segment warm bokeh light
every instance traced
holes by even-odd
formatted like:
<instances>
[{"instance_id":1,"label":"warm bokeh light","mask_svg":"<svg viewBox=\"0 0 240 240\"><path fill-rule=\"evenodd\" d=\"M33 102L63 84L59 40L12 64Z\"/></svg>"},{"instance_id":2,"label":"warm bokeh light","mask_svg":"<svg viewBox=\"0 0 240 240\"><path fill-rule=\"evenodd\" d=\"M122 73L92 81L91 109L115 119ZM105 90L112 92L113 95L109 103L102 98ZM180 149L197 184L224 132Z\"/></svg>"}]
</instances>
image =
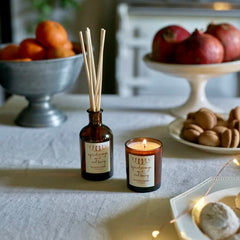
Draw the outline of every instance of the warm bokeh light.
<instances>
[{"instance_id":1,"label":"warm bokeh light","mask_svg":"<svg viewBox=\"0 0 240 240\"><path fill-rule=\"evenodd\" d=\"M200 214L203 207L205 206L206 202L205 197L202 197L196 201L195 202L194 200L195 204L192 211L192 215L197 223L198 221L199 223Z\"/></svg>"},{"instance_id":2,"label":"warm bokeh light","mask_svg":"<svg viewBox=\"0 0 240 240\"><path fill-rule=\"evenodd\" d=\"M233 163L237 165L238 166L240 166L240 162L236 159L233 159Z\"/></svg>"},{"instance_id":3,"label":"warm bokeh light","mask_svg":"<svg viewBox=\"0 0 240 240\"><path fill-rule=\"evenodd\" d=\"M199 211L201 211L202 207L203 208L205 204L205 197L201 197L196 203L195 205L195 209Z\"/></svg>"},{"instance_id":4,"label":"warm bokeh light","mask_svg":"<svg viewBox=\"0 0 240 240\"><path fill-rule=\"evenodd\" d=\"M226 11L231 9L232 8L230 3L226 2L214 2L213 5L213 9L217 11Z\"/></svg>"},{"instance_id":5,"label":"warm bokeh light","mask_svg":"<svg viewBox=\"0 0 240 240\"><path fill-rule=\"evenodd\" d=\"M159 231L157 230L153 231L152 234L153 238L157 238L159 234Z\"/></svg>"},{"instance_id":6,"label":"warm bokeh light","mask_svg":"<svg viewBox=\"0 0 240 240\"><path fill-rule=\"evenodd\" d=\"M186 235L185 232L181 231L180 234L182 239L186 239Z\"/></svg>"}]
</instances>

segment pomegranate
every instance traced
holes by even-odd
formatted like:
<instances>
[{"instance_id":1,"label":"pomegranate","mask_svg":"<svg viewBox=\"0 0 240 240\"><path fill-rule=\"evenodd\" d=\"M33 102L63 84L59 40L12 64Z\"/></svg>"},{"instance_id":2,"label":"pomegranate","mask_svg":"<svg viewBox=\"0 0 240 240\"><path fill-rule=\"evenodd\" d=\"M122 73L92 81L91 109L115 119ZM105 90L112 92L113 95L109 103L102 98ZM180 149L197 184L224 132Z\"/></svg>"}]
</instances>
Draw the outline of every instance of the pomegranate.
<instances>
[{"instance_id":1,"label":"pomegranate","mask_svg":"<svg viewBox=\"0 0 240 240\"><path fill-rule=\"evenodd\" d=\"M177 45L175 52L175 59L176 63L185 64L206 64L221 63L223 59L224 54L224 50L222 45L220 41L216 38L213 36L209 34L203 33L203 31L199 30L196 29L191 35L191 36Z\"/></svg>"},{"instance_id":2,"label":"pomegranate","mask_svg":"<svg viewBox=\"0 0 240 240\"><path fill-rule=\"evenodd\" d=\"M217 24L212 23L208 25L206 33L210 34L214 36L219 39L222 44L224 48L224 57L223 61L225 62L234 60L235 59L239 56L240 56L240 32L237 28L232 25L227 23L223 23Z\"/></svg>"},{"instance_id":3,"label":"pomegranate","mask_svg":"<svg viewBox=\"0 0 240 240\"><path fill-rule=\"evenodd\" d=\"M163 28L158 31L155 35L152 44L152 55L154 60L156 61L169 63L173 62L173 55L174 49L176 44L184 40L190 36L190 34L187 30L180 26L176 25L171 25Z\"/></svg>"}]
</instances>

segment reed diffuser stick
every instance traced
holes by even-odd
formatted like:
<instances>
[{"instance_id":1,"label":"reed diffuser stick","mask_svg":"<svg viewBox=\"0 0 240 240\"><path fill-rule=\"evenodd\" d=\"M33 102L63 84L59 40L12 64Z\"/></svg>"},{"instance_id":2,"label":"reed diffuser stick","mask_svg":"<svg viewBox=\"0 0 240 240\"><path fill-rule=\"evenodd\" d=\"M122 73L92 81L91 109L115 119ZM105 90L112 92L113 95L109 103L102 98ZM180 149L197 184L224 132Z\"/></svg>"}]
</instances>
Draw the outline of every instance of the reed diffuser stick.
<instances>
[{"instance_id":1,"label":"reed diffuser stick","mask_svg":"<svg viewBox=\"0 0 240 240\"><path fill-rule=\"evenodd\" d=\"M88 55L86 57L86 53L84 41L82 32L80 30L80 41L84 58L84 61L85 67L88 83L89 92L90 110L96 112L96 111L100 111L102 86L103 61L103 55L105 40L105 29L101 28L100 40L100 44L99 57L98 61L97 76L96 74L96 70L93 52L92 42L91 37L91 33L89 28L87 28L85 32L86 39L86 43L87 51Z\"/></svg>"},{"instance_id":2,"label":"reed diffuser stick","mask_svg":"<svg viewBox=\"0 0 240 240\"><path fill-rule=\"evenodd\" d=\"M103 65L103 54L104 50L105 36L106 31L102 27L101 31L100 40L100 46L99 59L98 64L97 79L98 83L97 88L97 94L98 98L96 100L97 105L97 109L98 111L100 110L101 100L102 85L102 81Z\"/></svg>"},{"instance_id":3,"label":"reed diffuser stick","mask_svg":"<svg viewBox=\"0 0 240 240\"><path fill-rule=\"evenodd\" d=\"M89 50L89 55L91 59L91 67L92 71L93 85L94 89L96 89L97 82L96 77L96 73L95 66L94 57L92 43L91 37L91 33L89 28L87 28L88 34L89 48L90 52Z\"/></svg>"},{"instance_id":4,"label":"reed diffuser stick","mask_svg":"<svg viewBox=\"0 0 240 240\"><path fill-rule=\"evenodd\" d=\"M92 91L90 91L91 87L91 83L90 72L88 65L89 66L86 54L85 46L83 38L83 35L81 31L80 30L79 36L80 34L80 39L81 47L83 55L86 74L88 82L89 94L90 109L92 110L93 106L93 98Z\"/></svg>"},{"instance_id":5,"label":"reed diffuser stick","mask_svg":"<svg viewBox=\"0 0 240 240\"><path fill-rule=\"evenodd\" d=\"M85 32L86 37L86 41L88 56L88 64L90 80L89 81L90 83L89 88L90 86L89 93L91 97L91 101L90 106L91 111L95 111L96 109L95 99L94 80L94 75L93 73L95 66L93 66L93 55L91 41L91 35L90 30L88 27Z\"/></svg>"}]
</instances>

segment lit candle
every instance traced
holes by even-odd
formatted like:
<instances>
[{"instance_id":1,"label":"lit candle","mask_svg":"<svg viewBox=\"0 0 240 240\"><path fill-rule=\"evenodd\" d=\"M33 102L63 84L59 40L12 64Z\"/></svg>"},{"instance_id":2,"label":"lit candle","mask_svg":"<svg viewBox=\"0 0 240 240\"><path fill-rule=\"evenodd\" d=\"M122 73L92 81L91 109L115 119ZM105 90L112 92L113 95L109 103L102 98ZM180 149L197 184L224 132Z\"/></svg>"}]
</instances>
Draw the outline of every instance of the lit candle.
<instances>
[{"instance_id":1,"label":"lit candle","mask_svg":"<svg viewBox=\"0 0 240 240\"><path fill-rule=\"evenodd\" d=\"M156 190L160 187L161 183L162 154L162 145L161 141L155 139L149 138L137 138L129 140L125 143L126 157L127 181L128 186L131 190L139 192L148 192Z\"/></svg>"},{"instance_id":2,"label":"lit candle","mask_svg":"<svg viewBox=\"0 0 240 240\"><path fill-rule=\"evenodd\" d=\"M128 147L136 150L140 150L144 151L151 150L158 148L162 145L161 144L154 142L150 141L152 142L147 142L146 138L145 140L144 138L143 141L139 142L130 142L128 145Z\"/></svg>"}]
</instances>

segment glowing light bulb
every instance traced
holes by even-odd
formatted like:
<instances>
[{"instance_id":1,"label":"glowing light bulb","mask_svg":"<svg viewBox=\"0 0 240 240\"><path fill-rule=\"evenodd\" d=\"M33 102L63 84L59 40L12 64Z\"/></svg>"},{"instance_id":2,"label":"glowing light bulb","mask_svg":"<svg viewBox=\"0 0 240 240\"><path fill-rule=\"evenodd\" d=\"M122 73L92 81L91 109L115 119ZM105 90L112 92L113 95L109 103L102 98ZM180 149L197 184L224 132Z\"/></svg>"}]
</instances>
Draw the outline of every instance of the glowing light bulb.
<instances>
[{"instance_id":1,"label":"glowing light bulb","mask_svg":"<svg viewBox=\"0 0 240 240\"><path fill-rule=\"evenodd\" d=\"M180 233L181 237L186 239L186 235L185 232L181 231Z\"/></svg>"},{"instance_id":2,"label":"glowing light bulb","mask_svg":"<svg viewBox=\"0 0 240 240\"><path fill-rule=\"evenodd\" d=\"M152 233L153 238L157 238L160 232L158 230L154 230Z\"/></svg>"},{"instance_id":3,"label":"glowing light bulb","mask_svg":"<svg viewBox=\"0 0 240 240\"><path fill-rule=\"evenodd\" d=\"M203 207L205 204L205 197L201 197L197 202L195 206L195 208L199 210L200 211Z\"/></svg>"},{"instance_id":4,"label":"glowing light bulb","mask_svg":"<svg viewBox=\"0 0 240 240\"><path fill-rule=\"evenodd\" d=\"M233 163L237 165L238 166L240 166L240 162L236 159L233 159Z\"/></svg>"}]
</instances>

